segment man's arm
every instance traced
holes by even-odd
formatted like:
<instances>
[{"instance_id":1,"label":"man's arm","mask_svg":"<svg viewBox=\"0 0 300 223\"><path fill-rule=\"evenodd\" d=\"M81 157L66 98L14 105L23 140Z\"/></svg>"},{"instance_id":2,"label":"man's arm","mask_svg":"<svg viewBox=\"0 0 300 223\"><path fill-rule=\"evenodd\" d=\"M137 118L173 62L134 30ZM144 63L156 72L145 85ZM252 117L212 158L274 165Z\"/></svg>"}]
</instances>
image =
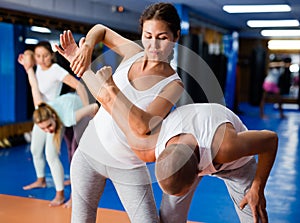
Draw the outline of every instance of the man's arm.
<instances>
[{"instance_id":1,"label":"man's arm","mask_svg":"<svg viewBox=\"0 0 300 223\"><path fill-rule=\"evenodd\" d=\"M115 84L112 78L111 69L110 67L104 67L95 74L91 71L85 72L82 78L88 87L93 96L99 101L104 109L111 115L125 135L128 141L129 145L142 161L150 162L155 160L154 153L158 133L158 129L164 117L168 114L172 107L179 98L183 89L182 85L176 81L168 85L154 100L147 108L145 111L134 105L120 90Z\"/></svg>"},{"instance_id":2,"label":"man's arm","mask_svg":"<svg viewBox=\"0 0 300 223\"><path fill-rule=\"evenodd\" d=\"M268 222L268 219L266 211L266 203L264 193L265 186L276 157L278 145L278 137L275 132L266 130L256 131L254 130L237 133L231 124L227 124L221 126L217 131L215 137L214 136L213 150L217 151L214 162L221 163L230 162L245 156L258 155L258 161L256 173L251 187L240 204L241 210L247 204L249 205L252 211L255 223L260 219L264 223ZM222 139L222 132L224 133L224 137Z\"/></svg>"}]
</instances>

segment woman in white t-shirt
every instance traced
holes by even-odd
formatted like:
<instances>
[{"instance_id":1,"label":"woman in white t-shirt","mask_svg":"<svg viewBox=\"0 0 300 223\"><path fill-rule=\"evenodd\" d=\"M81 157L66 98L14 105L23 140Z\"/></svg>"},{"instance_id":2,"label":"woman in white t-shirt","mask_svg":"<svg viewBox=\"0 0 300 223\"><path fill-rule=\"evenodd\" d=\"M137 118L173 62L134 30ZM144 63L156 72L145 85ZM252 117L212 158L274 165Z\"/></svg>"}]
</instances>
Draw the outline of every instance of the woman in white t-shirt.
<instances>
[{"instance_id":1,"label":"woman in white t-shirt","mask_svg":"<svg viewBox=\"0 0 300 223\"><path fill-rule=\"evenodd\" d=\"M41 94L43 101L47 103L52 101L60 95L62 84L64 83L72 88L76 90L82 101L83 105L87 105L89 104L87 92L81 83L64 69L56 63L53 62L54 54L51 46L49 42L43 41L35 45L34 52L27 50L22 54L20 54L18 60L20 64L22 64L28 75L29 82L33 76L37 79L37 85L36 87ZM56 190L56 197L50 202L49 206L59 206L65 201L64 192L64 170L58 154L53 143L53 135L48 135L36 125L33 126L32 134L31 151L34 165L37 177L36 181L22 188L25 190L36 188L42 188L46 187L45 171L46 159L47 161L52 175ZM38 104L35 100L33 105L37 106ZM33 68L36 63L36 72Z\"/></svg>"}]
</instances>

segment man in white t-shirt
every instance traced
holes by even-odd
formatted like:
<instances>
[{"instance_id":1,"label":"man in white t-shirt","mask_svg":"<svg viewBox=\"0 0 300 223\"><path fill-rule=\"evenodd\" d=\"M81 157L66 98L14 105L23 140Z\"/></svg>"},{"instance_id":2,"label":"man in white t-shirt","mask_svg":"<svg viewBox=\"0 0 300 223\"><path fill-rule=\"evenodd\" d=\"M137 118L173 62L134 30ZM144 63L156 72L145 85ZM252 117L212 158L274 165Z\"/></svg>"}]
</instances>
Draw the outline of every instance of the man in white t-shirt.
<instances>
[{"instance_id":1,"label":"man in white t-shirt","mask_svg":"<svg viewBox=\"0 0 300 223\"><path fill-rule=\"evenodd\" d=\"M169 216L168 222L185 222L187 218L190 203L196 188L203 176L208 175L216 176L223 180L234 203L235 208L241 222L245 223L261 222L265 223L269 221L266 210L266 200L264 194L264 189L276 156L278 143L277 133L265 130L261 131L248 130L237 116L224 106L217 104L191 104L177 108L163 121L156 145L155 153L156 161L156 166L155 171L158 182L164 193L160 215L163 216ZM258 162L257 164L254 155L258 155Z\"/></svg>"}]
</instances>

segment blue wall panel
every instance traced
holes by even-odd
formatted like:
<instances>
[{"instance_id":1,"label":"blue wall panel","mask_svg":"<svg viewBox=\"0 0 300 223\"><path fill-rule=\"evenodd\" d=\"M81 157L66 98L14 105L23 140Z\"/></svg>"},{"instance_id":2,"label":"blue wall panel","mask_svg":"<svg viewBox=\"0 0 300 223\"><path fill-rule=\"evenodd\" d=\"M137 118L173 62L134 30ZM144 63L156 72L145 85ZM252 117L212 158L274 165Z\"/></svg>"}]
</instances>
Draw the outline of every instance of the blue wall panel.
<instances>
[{"instance_id":1,"label":"blue wall panel","mask_svg":"<svg viewBox=\"0 0 300 223\"><path fill-rule=\"evenodd\" d=\"M14 59L14 48L13 43L14 36L13 29L13 25L4 23L0 23L0 34L1 38L0 45L0 76L1 81L0 82L0 123L14 122L15 120L14 114L15 114L14 102L15 94L14 89L15 81L15 77L14 72L15 74L14 66L15 68Z\"/></svg>"},{"instance_id":2,"label":"blue wall panel","mask_svg":"<svg viewBox=\"0 0 300 223\"><path fill-rule=\"evenodd\" d=\"M15 122L18 122L27 121L28 117L30 117L31 119L32 114L27 115L28 111L27 107L28 105L29 107L27 98L28 94L29 94L31 98L31 91L28 84L27 75L23 67L17 61L17 59L19 54L24 52L25 48L24 38L25 28L23 25L14 25L14 39L11 41L14 41L14 58L13 60L15 65L14 70L15 68L15 91L14 89L15 95L14 101L15 105Z\"/></svg>"},{"instance_id":3,"label":"blue wall panel","mask_svg":"<svg viewBox=\"0 0 300 223\"><path fill-rule=\"evenodd\" d=\"M26 88L26 76L23 71L20 70L20 65L17 64L17 60L18 54L24 50L24 48L19 48L19 46L24 46L22 39L23 38L19 38L23 29L22 26L18 26L13 24L0 23L0 34L1 38L0 45L0 93L0 124L13 123L13 122L24 121L26 118L26 114L18 111L18 106L21 106L26 112L27 104L26 97L27 93ZM17 72L17 66L19 66L19 71L24 73ZM18 35L16 35L16 30L18 30Z\"/></svg>"}]
</instances>

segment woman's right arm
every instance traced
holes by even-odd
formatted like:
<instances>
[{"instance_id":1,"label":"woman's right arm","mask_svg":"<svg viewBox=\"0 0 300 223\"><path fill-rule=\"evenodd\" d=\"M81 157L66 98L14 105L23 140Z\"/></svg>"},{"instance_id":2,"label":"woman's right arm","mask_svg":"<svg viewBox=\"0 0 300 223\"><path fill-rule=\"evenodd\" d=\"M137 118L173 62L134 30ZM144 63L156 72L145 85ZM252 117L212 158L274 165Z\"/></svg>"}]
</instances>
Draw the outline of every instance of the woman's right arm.
<instances>
[{"instance_id":1,"label":"woman's right arm","mask_svg":"<svg viewBox=\"0 0 300 223\"><path fill-rule=\"evenodd\" d=\"M64 32L60 35L60 39L61 47L56 45L56 48L60 54L66 58L70 62L70 66L72 70L77 76L81 77L84 71L86 71L89 66L91 62L92 57L92 53L96 44L101 42L107 46L118 54L125 59L130 57L143 50L141 46L134 42L122 36L114 31L103 25L97 24L87 33L86 37L81 39L78 47L70 30Z\"/></svg>"},{"instance_id":2,"label":"woman's right arm","mask_svg":"<svg viewBox=\"0 0 300 223\"><path fill-rule=\"evenodd\" d=\"M18 58L18 62L23 66L27 74L28 80L31 87L32 94L34 105L36 108L43 100L41 94L38 87L38 84L33 67L35 63L34 64L33 52L29 50L27 50L23 53L25 54L20 54Z\"/></svg>"}]
</instances>

